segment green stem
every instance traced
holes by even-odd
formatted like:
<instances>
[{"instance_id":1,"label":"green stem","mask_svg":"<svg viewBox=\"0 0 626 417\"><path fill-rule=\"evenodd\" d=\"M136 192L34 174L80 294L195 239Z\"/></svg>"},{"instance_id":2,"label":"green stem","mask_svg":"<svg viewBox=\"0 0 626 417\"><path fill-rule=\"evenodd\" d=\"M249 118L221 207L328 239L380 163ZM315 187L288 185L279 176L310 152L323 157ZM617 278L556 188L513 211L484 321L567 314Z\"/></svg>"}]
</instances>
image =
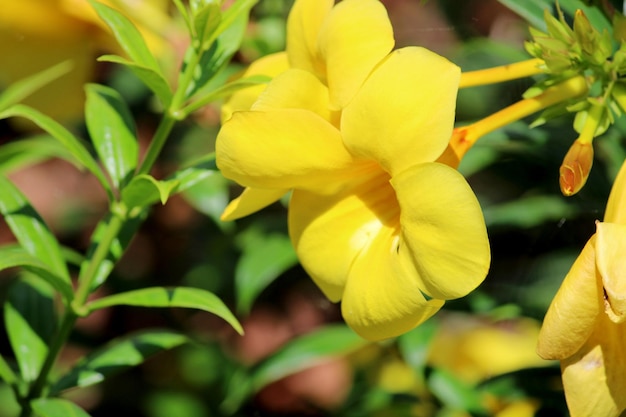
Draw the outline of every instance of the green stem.
<instances>
[{"instance_id":1,"label":"green stem","mask_svg":"<svg viewBox=\"0 0 626 417\"><path fill-rule=\"evenodd\" d=\"M148 174L150 170L157 159L176 121L176 120L168 111L161 120L161 121L149 146L143 161L137 171L136 175Z\"/></svg>"}]
</instances>

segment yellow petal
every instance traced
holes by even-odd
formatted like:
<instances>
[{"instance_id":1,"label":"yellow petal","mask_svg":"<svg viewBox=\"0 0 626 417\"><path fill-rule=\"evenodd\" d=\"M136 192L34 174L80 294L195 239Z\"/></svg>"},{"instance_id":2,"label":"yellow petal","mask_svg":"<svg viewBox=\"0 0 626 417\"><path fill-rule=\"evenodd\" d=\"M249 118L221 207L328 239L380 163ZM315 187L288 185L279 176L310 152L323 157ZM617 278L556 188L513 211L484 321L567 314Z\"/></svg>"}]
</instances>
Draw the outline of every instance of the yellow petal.
<instances>
[{"instance_id":1,"label":"yellow petal","mask_svg":"<svg viewBox=\"0 0 626 417\"><path fill-rule=\"evenodd\" d=\"M329 107L328 88L309 72L298 69L290 69L277 76L267 87L252 107L252 110L298 109L306 109L314 112L326 120L331 122L331 112Z\"/></svg>"},{"instance_id":2,"label":"yellow petal","mask_svg":"<svg viewBox=\"0 0 626 417\"><path fill-rule=\"evenodd\" d=\"M249 215L264 208L277 201L290 190L284 189L272 189L250 188L245 188L242 193L228 204L221 216L221 221L232 221Z\"/></svg>"},{"instance_id":3,"label":"yellow petal","mask_svg":"<svg viewBox=\"0 0 626 417\"><path fill-rule=\"evenodd\" d=\"M423 48L410 47L394 51L372 74L343 113L341 123L346 145L353 153L375 159L389 172L394 175L417 163L435 161L445 149L451 136L453 127L456 96L460 73L459 68L443 58Z\"/></svg>"},{"instance_id":4,"label":"yellow petal","mask_svg":"<svg viewBox=\"0 0 626 417\"><path fill-rule=\"evenodd\" d=\"M626 321L626 225L598 222L597 226L596 253L596 262L597 268L602 280L607 300L606 312L613 321L618 322Z\"/></svg>"},{"instance_id":5,"label":"yellow petal","mask_svg":"<svg viewBox=\"0 0 626 417\"><path fill-rule=\"evenodd\" d=\"M335 109L341 109L350 101L372 70L392 49L394 45L393 30L385 8L379 0L343 0L334 7L321 29L319 40L319 48L326 64L326 76L331 96L331 102Z\"/></svg>"},{"instance_id":6,"label":"yellow petal","mask_svg":"<svg viewBox=\"0 0 626 417\"><path fill-rule=\"evenodd\" d=\"M574 355L561 362L562 376L568 406L571 417L619 417L626 408L626 377L626 358L623 353L626 346L626 329L623 324L616 324L612 322L604 315L600 315L595 331L589 341Z\"/></svg>"},{"instance_id":7,"label":"yellow petal","mask_svg":"<svg viewBox=\"0 0 626 417\"><path fill-rule=\"evenodd\" d=\"M241 89L234 93L228 101L222 106L221 113L222 122L228 120L235 111L249 110L262 92L266 89L266 84L261 84ZM287 70L289 67L287 60L287 56L284 51L279 53L271 54L254 61L242 75L242 78L257 75L263 75L273 77Z\"/></svg>"},{"instance_id":8,"label":"yellow petal","mask_svg":"<svg viewBox=\"0 0 626 417\"><path fill-rule=\"evenodd\" d=\"M342 314L347 324L364 338L371 340L380 340L401 335L427 320L443 306L445 301L433 298L427 300L422 293L413 265L397 252L397 235L387 227L368 237L368 243L359 254L351 268L344 291L342 302Z\"/></svg>"},{"instance_id":9,"label":"yellow petal","mask_svg":"<svg viewBox=\"0 0 626 417\"><path fill-rule=\"evenodd\" d=\"M302 69L317 75L324 79L325 75L324 63L321 60L318 49L318 38L321 26L328 15L334 4L334 0L297 0L294 4L290 12L287 22L287 37L286 48L289 58L289 62L292 67Z\"/></svg>"},{"instance_id":10,"label":"yellow petal","mask_svg":"<svg viewBox=\"0 0 626 417\"><path fill-rule=\"evenodd\" d=\"M314 281L331 301L335 302L341 299L344 286L354 260L368 243L369 239L385 227L380 218L380 210L375 210L375 200L381 201L383 206L385 201L391 194L391 202L395 204L392 190L388 183L388 176L374 165L369 172L365 172L355 182L348 185L342 192L329 196L299 190L295 190L290 201L289 216L289 230L292 241L302 265ZM386 208L391 211L387 216L397 215L397 205Z\"/></svg>"},{"instance_id":11,"label":"yellow petal","mask_svg":"<svg viewBox=\"0 0 626 417\"><path fill-rule=\"evenodd\" d=\"M626 160L622 165L622 166L613 184L606 208L604 220L606 222L622 224L626 224Z\"/></svg>"},{"instance_id":12,"label":"yellow petal","mask_svg":"<svg viewBox=\"0 0 626 417\"><path fill-rule=\"evenodd\" d=\"M481 209L475 196L467 183L460 173L445 165L437 163L427 163L417 165L392 178L391 183L395 190L400 208L401 239L399 251L406 252L418 272L422 290L431 297L446 300L464 296L477 287L484 279L488 271L490 262L490 249Z\"/></svg>"},{"instance_id":13,"label":"yellow petal","mask_svg":"<svg viewBox=\"0 0 626 417\"><path fill-rule=\"evenodd\" d=\"M538 341L537 352L543 359L562 359L573 355L585 342L593 331L593 327L601 310L601 301L603 297L600 281L596 275L596 264L595 235L588 242L566 276L561 286L552 302L544 319Z\"/></svg>"},{"instance_id":14,"label":"yellow petal","mask_svg":"<svg viewBox=\"0 0 626 417\"><path fill-rule=\"evenodd\" d=\"M217 137L216 150L217 164L224 176L248 187L259 188L277 188L281 189L300 188L323 190L331 192L337 187L342 185L341 177L353 175L352 171L356 166L352 157L343 147L339 131L315 113L299 109L287 109L285 110L237 112L223 125Z\"/></svg>"}]
</instances>

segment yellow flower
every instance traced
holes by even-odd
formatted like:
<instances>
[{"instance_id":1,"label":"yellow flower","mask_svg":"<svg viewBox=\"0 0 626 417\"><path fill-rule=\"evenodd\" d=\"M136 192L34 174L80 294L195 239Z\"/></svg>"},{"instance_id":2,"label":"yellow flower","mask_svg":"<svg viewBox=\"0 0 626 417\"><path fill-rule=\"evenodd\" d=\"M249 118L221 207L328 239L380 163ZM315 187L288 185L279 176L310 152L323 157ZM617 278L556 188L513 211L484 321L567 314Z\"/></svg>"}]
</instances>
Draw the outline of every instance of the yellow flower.
<instances>
[{"instance_id":1,"label":"yellow flower","mask_svg":"<svg viewBox=\"0 0 626 417\"><path fill-rule=\"evenodd\" d=\"M621 169L613 186L607 205L604 222L597 222L597 229L582 251L564 280L547 313L539 337L538 354L545 359L557 359L561 361L562 376L568 405L572 416L619 416L626 408L626 357L624 353L626 346L626 328L624 324L626 317L626 237L626 163Z\"/></svg>"},{"instance_id":2,"label":"yellow flower","mask_svg":"<svg viewBox=\"0 0 626 417\"><path fill-rule=\"evenodd\" d=\"M347 323L363 337L374 340L397 336L423 322L441 308L445 300L462 297L482 283L489 267L490 251L480 206L465 179L454 168L435 162L447 146L452 131L460 70L447 60L423 48L409 47L389 52L394 42L385 10L377 0L343 0L324 17L301 20L300 27L293 21L300 14L290 14L288 38L293 45L296 29L301 31L310 59L302 64L288 52L292 68L275 77L249 111L235 112L223 126L217 138L217 163L225 176L249 188L244 192L269 201L293 189L289 210L290 236L303 266L330 300L342 302L342 313ZM309 9L326 2L303 0L293 7L304 16L320 16ZM261 205L242 198L237 202L250 201L246 209L258 210ZM228 215L243 213L237 207ZM361 45L371 39L372 48ZM372 24L364 26L364 18Z\"/></svg>"}]
</instances>

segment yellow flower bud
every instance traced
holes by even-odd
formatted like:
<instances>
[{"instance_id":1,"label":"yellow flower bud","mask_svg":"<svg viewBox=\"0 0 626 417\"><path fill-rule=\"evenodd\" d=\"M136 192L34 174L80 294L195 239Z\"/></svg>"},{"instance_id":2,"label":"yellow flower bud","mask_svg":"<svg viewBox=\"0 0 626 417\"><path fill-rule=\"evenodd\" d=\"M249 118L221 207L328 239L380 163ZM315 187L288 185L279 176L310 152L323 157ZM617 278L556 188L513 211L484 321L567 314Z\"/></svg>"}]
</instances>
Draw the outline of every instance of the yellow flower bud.
<instances>
[{"instance_id":1,"label":"yellow flower bud","mask_svg":"<svg viewBox=\"0 0 626 417\"><path fill-rule=\"evenodd\" d=\"M560 169L560 175L559 182L562 193L566 196L570 196L577 193L583 187L586 182L593 163L593 147L591 142L584 142L579 139L577 139L570 148L564 159Z\"/></svg>"}]
</instances>

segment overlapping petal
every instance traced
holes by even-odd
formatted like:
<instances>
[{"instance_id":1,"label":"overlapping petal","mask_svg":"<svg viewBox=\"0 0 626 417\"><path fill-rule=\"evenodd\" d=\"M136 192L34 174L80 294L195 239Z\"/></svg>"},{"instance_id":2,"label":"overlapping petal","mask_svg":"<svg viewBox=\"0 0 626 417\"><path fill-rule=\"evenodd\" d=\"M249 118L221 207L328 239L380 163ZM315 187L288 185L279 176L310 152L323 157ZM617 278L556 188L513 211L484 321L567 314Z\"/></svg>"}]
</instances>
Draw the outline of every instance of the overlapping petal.
<instances>
[{"instance_id":1,"label":"overlapping petal","mask_svg":"<svg viewBox=\"0 0 626 417\"><path fill-rule=\"evenodd\" d=\"M601 302L603 295L600 282L596 277L596 261L595 236L586 245L565 278L558 292L552 302L544 319L538 342L537 351L540 356L545 359L564 359L573 355L580 349L592 333L596 321L603 308Z\"/></svg>"},{"instance_id":2,"label":"overlapping petal","mask_svg":"<svg viewBox=\"0 0 626 417\"><path fill-rule=\"evenodd\" d=\"M606 294L607 302L606 312L613 321L620 323L626 319L626 225L607 223L598 223L596 237L596 265Z\"/></svg>"},{"instance_id":3,"label":"overlapping petal","mask_svg":"<svg viewBox=\"0 0 626 417\"><path fill-rule=\"evenodd\" d=\"M326 79L334 109L341 109L349 102L372 70L392 49L394 45L393 30L385 8L378 0L343 0L334 7L328 16L320 30L319 37L319 49L326 66Z\"/></svg>"},{"instance_id":4,"label":"overlapping petal","mask_svg":"<svg viewBox=\"0 0 626 417\"><path fill-rule=\"evenodd\" d=\"M460 74L459 68L443 58L423 48L411 47L396 50L375 70L342 113L342 128L345 144L351 152L377 160L388 172L394 175L417 163L435 161L445 149L452 133L456 96Z\"/></svg>"},{"instance_id":5,"label":"overlapping petal","mask_svg":"<svg viewBox=\"0 0 626 417\"><path fill-rule=\"evenodd\" d=\"M623 163L621 168L613 184L608 200L604 218L605 222L609 223L626 224L626 163Z\"/></svg>"},{"instance_id":6,"label":"overlapping petal","mask_svg":"<svg viewBox=\"0 0 626 417\"><path fill-rule=\"evenodd\" d=\"M219 132L216 144L216 155L218 167L225 176L247 187L288 189L293 188L313 189L325 192L331 192L341 185L343 179L351 177L358 168L358 162L343 147L339 131L318 115L306 110L298 109L284 109L286 110L236 112Z\"/></svg>"},{"instance_id":7,"label":"overlapping petal","mask_svg":"<svg viewBox=\"0 0 626 417\"><path fill-rule=\"evenodd\" d=\"M480 284L486 276L490 262L490 251L486 228L482 220L482 213L478 202L470 187L460 173L446 165L435 163L426 163L413 166L390 180L395 190L400 210L401 239L399 251L405 251L417 270L416 278L423 292L431 297L441 299L453 299L466 295Z\"/></svg>"},{"instance_id":8,"label":"overlapping petal","mask_svg":"<svg viewBox=\"0 0 626 417\"><path fill-rule=\"evenodd\" d=\"M286 189L275 189L253 188L248 187L244 189L242 193L236 198L231 201L225 209L221 216L221 221L232 221L244 217L262 209L277 201L290 190Z\"/></svg>"},{"instance_id":9,"label":"overlapping petal","mask_svg":"<svg viewBox=\"0 0 626 417\"><path fill-rule=\"evenodd\" d=\"M287 43L286 48L289 58L289 62L292 67L302 69L317 75L324 80L326 72L324 63L319 55L318 40L320 29L334 5L334 0L298 0L294 4L290 12L287 22Z\"/></svg>"}]
</instances>

